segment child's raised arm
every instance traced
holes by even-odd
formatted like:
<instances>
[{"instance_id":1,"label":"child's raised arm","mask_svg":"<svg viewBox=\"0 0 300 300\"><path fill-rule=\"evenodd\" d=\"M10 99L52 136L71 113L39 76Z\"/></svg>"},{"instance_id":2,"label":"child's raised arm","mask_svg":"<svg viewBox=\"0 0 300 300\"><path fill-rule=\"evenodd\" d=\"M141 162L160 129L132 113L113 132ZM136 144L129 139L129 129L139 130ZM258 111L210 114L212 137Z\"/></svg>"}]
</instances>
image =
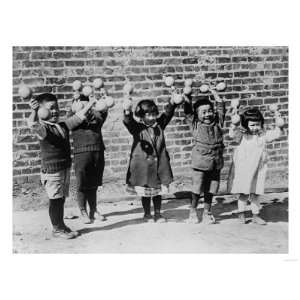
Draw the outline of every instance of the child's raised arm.
<instances>
[{"instance_id":1,"label":"child's raised arm","mask_svg":"<svg viewBox=\"0 0 300 300\"><path fill-rule=\"evenodd\" d=\"M47 136L47 132L44 126L43 126L39 123L38 114L37 112L39 108L39 104L35 99L31 99L29 103L29 105L32 111L30 115L27 120L27 122L28 126L31 130L38 138L38 139L42 140Z\"/></svg>"},{"instance_id":2,"label":"child's raised arm","mask_svg":"<svg viewBox=\"0 0 300 300\"><path fill-rule=\"evenodd\" d=\"M77 112L72 116L66 119L64 122L70 131L71 130L75 128L81 124L86 118L87 113L88 113L91 108L96 102L96 101L94 97L90 97L90 100L86 106L84 106L84 108Z\"/></svg>"},{"instance_id":3,"label":"child's raised arm","mask_svg":"<svg viewBox=\"0 0 300 300\"><path fill-rule=\"evenodd\" d=\"M175 108L176 106L171 97L171 99L167 104L164 109L164 111L157 120L157 123L162 127L163 131L171 120L174 115Z\"/></svg>"},{"instance_id":4,"label":"child's raised arm","mask_svg":"<svg viewBox=\"0 0 300 300\"><path fill-rule=\"evenodd\" d=\"M216 90L212 89L210 89L211 92L213 96L216 103L216 111L218 118L219 124L220 122L221 127L223 127L225 119L225 112L226 114L225 108L225 104L223 100L218 94Z\"/></svg>"},{"instance_id":5,"label":"child's raised arm","mask_svg":"<svg viewBox=\"0 0 300 300\"><path fill-rule=\"evenodd\" d=\"M138 132L139 124L133 117L132 107L130 106L131 107L124 108L123 113L123 123L129 132L133 135L137 133Z\"/></svg>"}]
</instances>

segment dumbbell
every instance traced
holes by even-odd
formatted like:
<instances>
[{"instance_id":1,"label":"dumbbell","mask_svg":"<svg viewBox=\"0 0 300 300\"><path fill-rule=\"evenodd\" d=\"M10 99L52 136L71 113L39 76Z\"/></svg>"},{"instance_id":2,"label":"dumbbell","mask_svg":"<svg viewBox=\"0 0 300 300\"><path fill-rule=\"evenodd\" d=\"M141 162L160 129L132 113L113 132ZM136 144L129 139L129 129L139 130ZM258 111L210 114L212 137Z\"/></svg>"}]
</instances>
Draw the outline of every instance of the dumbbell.
<instances>
[{"instance_id":1,"label":"dumbbell","mask_svg":"<svg viewBox=\"0 0 300 300\"><path fill-rule=\"evenodd\" d=\"M189 95L192 93L192 89L193 79L186 79L184 83L185 87L184 85L183 91L184 95L188 96Z\"/></svg>"},{"instance_id":2,"label":"dumbbell","mask_svg":"<svg viewBox=\"0 0 300 300\"><path fill-rule=\"evenodd\" d=\"M239 101L239 99L233 99L231 102L232 113L231 116L231 122L235 125L239 124L240 122L240 117L238 113L238 108L240 104Z\"/></svg>"},{"instance_id":3,"label":"dumbbell","mask_svg":"<svg viewBox=\"0 0 300 300\"><path fill-rule=\"evenodd\" d=\"M19 88L18 93L20 97L24 100L29 100L33 95L32 89L26 85L24 84L22 84ZM48 120L51 114L50 110L44 107L39 107L37 111L38 117L43 120Z\"/></svg>"},{"instance_id":4,"label":"dumbbell","mask_svg":"<svg viewBox=\"0 0 300 300\"><path fill-rule=\"evenodd\" d=\"M175 104L181 104L184 100L184 98L182 94L177 90L176 89L174 85L175 81L173 77L171 76L165 76L163 77L164 79L165 85L171 88L172 92L172 99Z\"/></svg>"},{"instance_id":5,"label":"dumbbell","mask_svg":"<svg viewBox=\"0 0 300 300\"><path fill-rule=\"evenodd\" d=\"M274 112L275 119L275 123L277 127L282 128L284 125L284 120L281 116L281 113L280 112L277 104L271 104L269 107L270 110L273 114Z\"/></svg>"}]
</instances>

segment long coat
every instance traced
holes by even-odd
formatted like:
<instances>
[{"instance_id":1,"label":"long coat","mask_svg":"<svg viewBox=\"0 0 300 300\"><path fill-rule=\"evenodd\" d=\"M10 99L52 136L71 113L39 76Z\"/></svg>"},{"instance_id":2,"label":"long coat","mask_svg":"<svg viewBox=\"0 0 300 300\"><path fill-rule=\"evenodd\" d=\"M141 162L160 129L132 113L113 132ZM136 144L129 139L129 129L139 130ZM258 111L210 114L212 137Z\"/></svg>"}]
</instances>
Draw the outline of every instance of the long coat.
<instances>
[{"instance_id":1,"label":"long coat","mask_svg":"<svg viewBox=\"0 0 300 300\"><path fill-rule=\"evenodd\" d=\"M128 115L124 114L124 118L123 122L126 127L133 137L133 142L131 150L129 166L126 178L126 183L132 186L138 186L155 188L159 188L161 184L166 185L170 184L173 180L173 176L170 163L170 158L166 146L164 134L164 130L170 121L174 114L175 106L169 103L166 107L164 111L157 120L157 125L153 127L146 126L144 123L138 122L133 118L132 112Z\"/></svg>"}]
</instances>

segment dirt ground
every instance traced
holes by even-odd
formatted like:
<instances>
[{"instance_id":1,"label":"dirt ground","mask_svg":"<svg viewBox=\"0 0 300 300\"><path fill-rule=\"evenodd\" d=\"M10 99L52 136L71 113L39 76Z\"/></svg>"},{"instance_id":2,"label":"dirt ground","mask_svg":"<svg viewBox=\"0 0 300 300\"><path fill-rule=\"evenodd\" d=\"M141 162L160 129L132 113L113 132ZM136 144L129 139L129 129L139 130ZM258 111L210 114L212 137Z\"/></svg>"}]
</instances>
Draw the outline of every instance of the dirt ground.
<instances>
[{"instance_id":1,"label":"dirt ground","mask_svg":"<svg viewBox=\"0 0 300 300\"><path fill-rule=\"evenodd\" d=\"M72 228L77 230L82 234L75 240L62 240L52 238L47 209L43 208L36 210L14 210L13 215L13 253L20 253L288 253L288 192L266 194L261 200L263 208L261 214L269 223L265 226L252 224L249 213L249 224L240 224L237 219L236 212L237 205L232 196L215 197L213 209L218 224L209 225L195 224L189 224L185 222L188 216L188 199L164 200L162 209L163 213L168 219L168 223L144 223L141 218L143 213L138 200L111 202L104 202L100 204L101 212L107 216L107 221L86 225L81 223L76 207L67 204L65 215L74 219L66 219L66 224Z\"/></svg>"}]
</instances>

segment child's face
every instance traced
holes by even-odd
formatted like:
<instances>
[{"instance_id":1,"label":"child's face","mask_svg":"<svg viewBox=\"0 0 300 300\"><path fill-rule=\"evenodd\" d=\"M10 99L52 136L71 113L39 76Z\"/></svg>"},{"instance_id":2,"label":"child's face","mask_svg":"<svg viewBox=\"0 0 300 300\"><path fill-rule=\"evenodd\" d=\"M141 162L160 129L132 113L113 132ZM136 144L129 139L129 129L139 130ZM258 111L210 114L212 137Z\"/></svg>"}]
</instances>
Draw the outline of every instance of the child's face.
<instances>
[{"instance_id":1,"label":"child's face","mask_svg":"<svg viewBox=\"0 0 300 300\"><path fill-rule=\"evenodd\" d=\"M150 112L152 113L146 113L143 119L143 121L145 124L150 126L154 124L157 120L158 115L156 113Z\"/></svg>"},{"instance_id":2,"label":"child's face","mask_svg":"<svg viewBox=\"0 0 300 300\"><path fill-rule=\"evenodd\" d=\"M260 121L248 121L248 127L251 134L256 134L262 129L262 125Z\"/></svg>"},{"instance_id":3,"label":"child's face","mask_svg":"<svg viewBox=\"0 0 300 300\"><path fill-rule=\"evenodd\" d=\"M207 124L211 124L214 120L214 112L212 108L209 104L205 104L207 105L203 105L199 106L197 111L198 119L201 122Z\"/></svg>"},{"instance_id":4,"label":"child's face","mask_svg":"<svg viewBox=\"0 0 300 300\"><path fill-rule=\"evenodd\" d=\"M58 103L55 101L46 101L48 102L43 102L40 106L45 108L49 110L50 112L50 117L46 120L53 123L54 123L58 122L59 118L59 110Z\"/></svg>"}]
</instances>

